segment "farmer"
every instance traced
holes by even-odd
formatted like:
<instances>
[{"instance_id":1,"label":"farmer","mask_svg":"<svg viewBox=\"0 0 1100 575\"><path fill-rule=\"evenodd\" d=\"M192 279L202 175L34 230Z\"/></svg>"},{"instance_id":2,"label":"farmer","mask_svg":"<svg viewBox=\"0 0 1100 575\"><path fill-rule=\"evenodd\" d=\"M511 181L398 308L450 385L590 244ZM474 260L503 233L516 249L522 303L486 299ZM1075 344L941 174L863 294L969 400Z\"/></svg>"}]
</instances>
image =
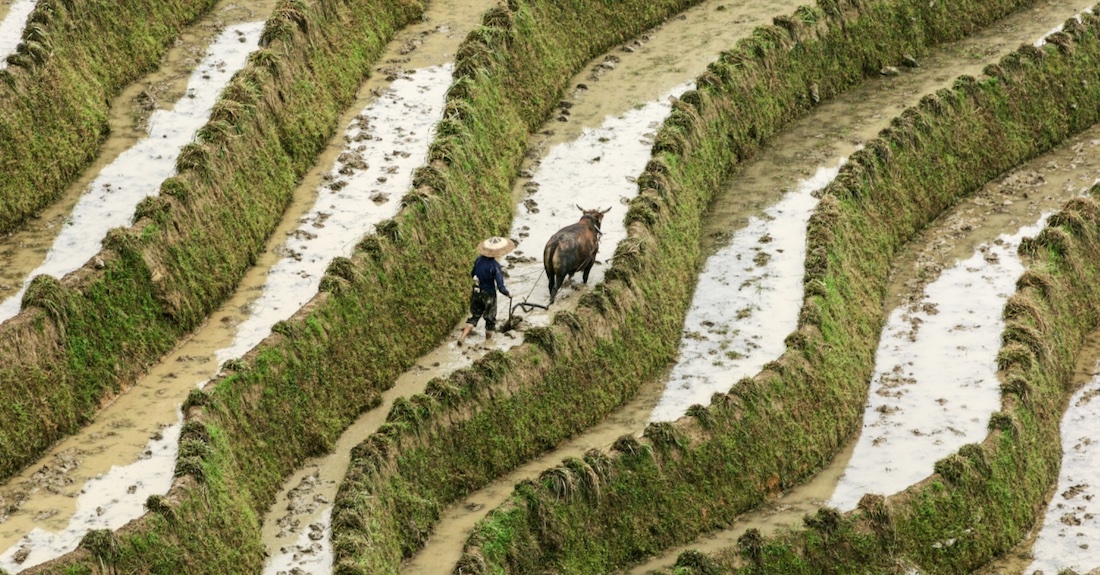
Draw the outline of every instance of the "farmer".
<instances>
[{"instance_id":1,"label":"farmer","mask_svg":"<svg viewBox=\"0 0 1100 575\"><path fill-rule=\"evenodd\" d=\"M480 318L484 317L486 330L486 342L490 341L496 326L496 313L497 303L496 294L498 290L511 300L512 296L504 285L503 272L500 263L495 259L512 251L516 247L512 240L501 237L491 237L480 243L477 249L479 255L472 267L473 285L470 297L470 317L457 341L457 345L461 346L464 339L476 325Z\"/></svg>"}]
</instances>

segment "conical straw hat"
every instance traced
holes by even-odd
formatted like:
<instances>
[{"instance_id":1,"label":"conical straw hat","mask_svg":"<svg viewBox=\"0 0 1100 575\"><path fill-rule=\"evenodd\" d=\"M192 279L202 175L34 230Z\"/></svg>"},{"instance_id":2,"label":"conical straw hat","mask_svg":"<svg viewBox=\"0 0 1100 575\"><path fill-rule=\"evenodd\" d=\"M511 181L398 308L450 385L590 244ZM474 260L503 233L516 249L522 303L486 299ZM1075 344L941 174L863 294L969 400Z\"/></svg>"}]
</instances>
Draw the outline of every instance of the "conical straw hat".
<instances>
[{"instance_id":1,"label":"conical straw hat","mask_svg":"<svg viewBox=\"0 0 1100 575\"><path fill-rule=\"evenodd\" d=\"M492 237L485 240L479 244L477 250L480 255L487 257L495 258L506 254L512 251L515 247L515 243L511 239L500 237Z\"/></svg>"}]
</instances>

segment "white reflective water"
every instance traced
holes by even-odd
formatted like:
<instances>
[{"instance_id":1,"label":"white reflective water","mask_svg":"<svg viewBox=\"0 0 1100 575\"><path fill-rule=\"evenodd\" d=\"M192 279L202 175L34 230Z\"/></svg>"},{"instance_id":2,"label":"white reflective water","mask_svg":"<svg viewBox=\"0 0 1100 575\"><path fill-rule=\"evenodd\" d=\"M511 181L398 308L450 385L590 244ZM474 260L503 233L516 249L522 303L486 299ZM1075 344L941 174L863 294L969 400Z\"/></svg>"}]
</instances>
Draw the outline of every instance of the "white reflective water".
<instances>
[{"instance_id":1,"label":"white reflective water","mask_svg":"<svg viewBox=\"0 0 1100 575\"><path fill-rule=\"evenodd\" d=\"M14 0L11 4L5 17L0 23L0 69L7 68L6 58L15 52L22 38L23 32L26 26L27 18L37 5L38 0Z\"/></svg>"},{"instance_id":2,"label":"white reflective water","mask_svg":"<svg viewBox=\"0 0 1100 575\"><path fill-rule=\"evenodd\" d=\"M762 217L752 217L746 226L737 232L729 244L707 259L686 318L677 361L667 381L665 392L650 417L650 421L672 421L682 417L693 404L709 405L713 393L728 391L739 379L757 374L767 362L777 360L785 350L784 338L796 328L802 302L807 222L818 202L816 194L834 179L846 160L842 159L835 167L819 167L814 176L802 181L776 204L767 208Z\"/></svg>"},{"instance_id":3,"label":"white reflective water","mask_svg":"<svg viewBox=\"0 0 1100 575\"><path fill-rule=\"evenodd\" d=\"M345 131L346 147L326 179L329 183L319 191L314 207L302 218L302 225L293 232L281 249L285 255L269 271L261 296L251 305L247 319L239 325L232 346L217 351L218 363L243 355L267 336L275 322L288 318L315 295L324 271L335 256L351 256L355 242L372 230L377 223L396 214L401 206L401 197L411 186L414 170L426 162L429 145L442 114L454 64L447 63L413 71L393 81L388 89L372 101ZM270 550L264 573L273 574L290 572L329 573L333 567L329 521L332 506L326 505L319 520L301 533L296 544ZM324 503L330 502L334 494L328 493Z\"/></svg>"},{"instance_id":4,"label":"white reflective water","mask_svg":"<svg viewBox=\"0 0 1100 575\"><path fill-rule=\"evenodd\" d=\"M635 178L644 170L657 129L671 110L671 100L692 88L695 83L689 82L673 88L657 99L618 116L608 117L599 128L585 130L577 139L552 146L541 161L527 186L528 192L517 208L510 234L517 242L517 250L505 257L508 278L506 284L516 303L528 301L545 305L549 299L549 285L543 269L542 253L546 243L556 231L578 221L583 213L577 208L607 210L602 223L599 250L588 280L588 287L601 283L619 242L627 237L624 219L629 203L638 193ZM530 325L548 325L554 309L583 290L582 275L579 271L572 282L567 280L550 312L534 311L524 317ZM491 347L505 350L519 342L507 342L502 339ZM507 318L507 310L498 313L498 319ZM507 298L498 298L498 303L506 304Z\"/></svg>"},{"instance_id":5,"label":"white reflective water","mask_svg":"<svg viewBox=\"0 0 1100 575\"><path fill-rule=\"evenodd\" d=\"M257 48L263 22L258 21L227 27L215 40L189 79L185 95L170 111L157 109L149 119L149 135L119 155L117 159L102 170L78 201L41 265L28 275L19 291L0 303L0 322L18 314L25 290L35 275L46 274L59 278L81 267L100 251L103 240L110 229L129 224L138 203L147 196L156 195L162 182L174 173L176 161L183 146L191 142L196 131L206 123L219 94L235 73L245 65L248 55Z\"/></svg>"},{"instance_id":6,"label":"white reflective water","mask_svg":"<svg viewBox=\"0 0 1100 575\"><path fill-rule=\"evenodd\" d=\"M109 472L87 482L77 500L77 508L67 527L59 532L50 532L36 527L19 542L0 555L0 568L13 574L73 551L87 532L94 529L117 529L145 513L144 505L150 495L161 495L167 493L172 483L183 416L179 411L176 423L165 428L149 442L141 458L128 465L112 467Z\"/></svg>"},{"instance_id":7,"label":"white reflective water","mask_svg":"<svg viewBox=\"0 0 1100 575\"><path fill-rule=\"evenodd\" d=\"M627 203L638 193L634 178L644 169L655 132L671 109L670 99L691 88L691 82L672 89L658 100L645 104L619 116L608 117L598 129L587 129L576 140L552 146L532 175L535 190L528 195L528 202L518 205L510 236L531 247L529 259L520 248L508 255L506 285L519 303L532 291L530 301L544 303L548 300L548 288L542 273L541 248L555 231L578 220L581 214L574 204L580 203L585 208L612 208L603 221L599 263L592 271L588 284L593 285L603 280L607 260L627 233L623 224ZM394 398L420 392L430 377L443 377L457 369L469 365L487 349L507 350L523 342L522 336L499 335L473 352L470 348L459 348L450 340L420 359L418 367L401 376L393 388L384 393L382 406L365 414L344 433L333 452L315 462L325 478L347 470L350 450L363 441L384 421L384 415L376 412L388 409ZM270 556L264 574L294 573L294 567L315 575L330 574L332 565L314 561L314 557L328 552L330 530L309 529L316 534L307 547L322 550L303 554L301 542L274 550L269 547ZM322 482L310 485L311 493L320 501L334 501L338 482ZM553 310L566 308L581 288L574 286L561 291ZM537 311L525 316L529 325L548 325L551 312ZM503 322L507 316L507 297L498 298L498 321ZM331 503L298 519L305 521L331 511ZM274 520L294 521L290 514L279 514ZM292 478L289 483L300 487L303 483ZM476 338L472 335L467 341L472 345Z\"/></svg>"},{"instance_id":8,"label":"white reflective water","mask_svg":"<svg viewBox=\"0 0 1100 575\"><path fill-rule=\"evenodd\" d=\"M848 466L828 504L842 510L853 510L865 493L894 494L932 474L934 462L953 453L966 444L984 440L990 415L1001 407L996 361L1003 326L1002 306L1015 289L1015 281L1025 269L1016 251L1022 238L1038 233L1047 219L1045 214L1037 223L1020 228L1015 234L1002 234L990 243L982 244L971 257L944 271L915 303L898 307L890 314L880 340L861 435Z\"/></svg>"},{"instance_id":9,"label":"white reflective water","mask_svg":"<svg viewBox=\"0 0 1100 575\"><path fill-rule=\"evenodd\" d=\"M79 268L99 250L102 239L110 228L128 224L138 200L156 192L159 184L173 172L180 149L206 121L217 96L235 72L244 66L248 55L257 45L263 22L253 22L229 27L213 42L190 78L185 97L170 111L156 111L150 119L150 135L128 150L98 175L89 192L82 196L43 264L28 277L19 293L0 304L0 314L5 320L18 313L22 295L31 277L45 272L58 277ZM166 428L149 444L142 459L126 466L113 466L109 472L88 482L82 490L68 527L56 533L36 528L0 556L0 567L14 573L73 550L89 529L115 529L144 514L144 504L149 495L166 493L171 485L182 417L179 413L180 422Z\"/></svg>"},{"instance_id":10,"label":"white reflective water","mask_svg":"<svg viewBox=\"0 0 1100 575\"><path fill-rule=\"evenodd\" d=\"M1083 574L1100 566L1100 497L1100 443L1093 432L1100 417L1100 377L1095 377L1073 395L1061 423L1061 441L1063 454L1056 492L1048 505L1042 526L1032 548L1033 561L1025 573L1058 573L1067 568Z\"/></svg>"},{"instance_id":11,"label":"white reflective water","mask_svg":"<svg viewBox=\"0 0 1100 575\"><path fill-rule=\"evenodd\" d=\"M441 115L454 64L450 63L412 71L392 82L391 87L368 106L345 131L347 146L329 174L327 185L318 191L316 202L281 248L283 257L269 270L261 295L250 305L248 317L239 325L232 346L217 351L218 363L241 356L267 337L276 321L287 319L314 297L327 266L336 256L350 256L357 241L372 230L377 223L395 215L400 208L402 195L410 188L414 170L425 163L429 144Z\"/></svg>"},{"instance_id":12,"label":"white reflective water","mask_svg":"<svg viewBox=\"0 0 1100 575\"><path fill-rule=\"evenodd\" d=\"M1051 30L1038 39L1032 44L1036 47L1041 47L1047 44L1047 39L1053 34L1063 31L1064 24L1061 24ZM1071 18L1081 23L1081 13L1092 13L1092 8L1087 8Z\"/></svg>"}]
</instances>

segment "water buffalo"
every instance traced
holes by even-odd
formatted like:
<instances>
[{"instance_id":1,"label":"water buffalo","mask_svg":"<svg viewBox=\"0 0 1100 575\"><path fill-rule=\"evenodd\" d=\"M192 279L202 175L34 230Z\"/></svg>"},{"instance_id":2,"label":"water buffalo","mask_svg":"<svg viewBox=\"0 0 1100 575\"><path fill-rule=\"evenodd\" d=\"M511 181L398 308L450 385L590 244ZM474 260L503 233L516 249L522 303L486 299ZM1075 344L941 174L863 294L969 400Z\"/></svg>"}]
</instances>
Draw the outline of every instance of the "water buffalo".
<instances>
[{"instance_id":1,"label":"water buffalo","mask_svg":"<svg viewBox=\"0 0 1100 575\"><path fill-rule=\"evenodd\" d=\"M549 281L550 303L554 302L557 293L567 276L571 279L577 271L583 271L583 282L587 283L590 271L594 264L601 234L600 227L603 217L612 208L586 210L577 205L582 212L582 216L578 222L562 228L550 237L544 249L544 268Z\"/></svg>"}]
</instances>

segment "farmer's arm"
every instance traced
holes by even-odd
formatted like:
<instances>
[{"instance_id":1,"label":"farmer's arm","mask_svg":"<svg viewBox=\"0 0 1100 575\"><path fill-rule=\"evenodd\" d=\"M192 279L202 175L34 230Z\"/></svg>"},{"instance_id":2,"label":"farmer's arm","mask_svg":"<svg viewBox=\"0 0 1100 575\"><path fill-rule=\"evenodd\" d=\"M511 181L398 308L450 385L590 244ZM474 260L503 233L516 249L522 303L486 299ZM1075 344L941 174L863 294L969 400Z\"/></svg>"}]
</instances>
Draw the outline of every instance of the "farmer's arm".
<instances>
[{"instance_id":1,"label":"farmer's arm","mask_svg":"<svg viewBox=\"0 0 1100 575\"><path fill-rule=\"evenodd\" d=\"M498 262L498 264L495 267L494 273L496 277L497 289L506 296L510 298L512 297L508 290L506 288L504 284L503 277L503 271Z\"/></svg>"}]
</instances>

